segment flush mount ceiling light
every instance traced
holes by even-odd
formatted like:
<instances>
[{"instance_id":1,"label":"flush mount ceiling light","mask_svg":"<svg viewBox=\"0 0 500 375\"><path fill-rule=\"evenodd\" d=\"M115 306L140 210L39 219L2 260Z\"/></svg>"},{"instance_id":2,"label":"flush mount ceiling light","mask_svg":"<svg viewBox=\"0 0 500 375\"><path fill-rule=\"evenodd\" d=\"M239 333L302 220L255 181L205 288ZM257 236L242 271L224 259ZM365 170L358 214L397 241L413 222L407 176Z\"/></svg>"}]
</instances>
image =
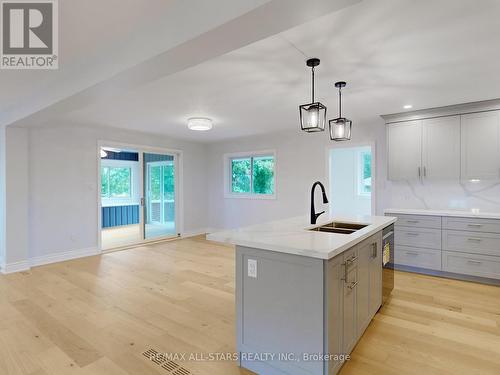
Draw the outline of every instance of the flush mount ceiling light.
<instances>
[{"instance_id":1,"label":"flush mount ceiling light","mask_svg":"<svg viewBox=\"0 0 500 375\"><path fill-rule=\"evenodd\" d=\"M414 107L410 104L406 104L408 105L404 105L403 108L406 109L410 109Z\"/></svg>"},{"instance_id":2,"label":"flush mount ceiling light","mask_svg":"<svg viewBox=\"0 0 500 375\"><path fill-rule=\"evenodd\" d=\"M188 127L190 130L199 131L207 131L213 128L213 122L210 118L198 117L193 117L188 119Z\"/></svg>"},{"instance_id":3,"label":"flush mount ceiling light","mask_svg":"<svg viewBox=\"0 0 500 375\"><path fill-rule=\"evenodd\" d=\"M319 102L315 102L314 96L315 92L315 76L314 78L315 67L320 64L320 59L316 58L311 58L306 61L306 66L311 67L312 75L312 98L311 103L302 105L299 106L300 119L301 129L306 132L316 132L325 130L326 117L326 113L327 109L323 104Z\"/></svg>"},{"instance_id":4,"label":"flush mount ceiling light","mask_svg":"<svg viewBox=\"0 0 500 375\"><path fill-rule=\"evenodd\" d=\"M346 118L342 117L341 107L342 103L342 96L341 92L342 88L346 86L346 82L342 81L335 83L335 87L337 87L339 91L339 117L335 119L329 120L330 139L336 141L345 141L351 139L351 135L352 121Z\"/></svg>"}]
</instances>

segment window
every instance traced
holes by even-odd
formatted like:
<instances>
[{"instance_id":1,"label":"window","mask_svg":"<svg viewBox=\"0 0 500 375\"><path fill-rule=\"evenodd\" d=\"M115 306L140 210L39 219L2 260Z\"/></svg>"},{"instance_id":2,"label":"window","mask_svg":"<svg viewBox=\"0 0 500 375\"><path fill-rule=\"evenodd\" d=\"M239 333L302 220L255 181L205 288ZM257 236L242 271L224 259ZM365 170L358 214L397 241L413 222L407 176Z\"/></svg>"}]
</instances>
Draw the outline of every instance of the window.
<instances>
[{"instance_id":1,"label":"window","mask_svg":"<svg viewBox=\"0 0 500 375\"><path fill-rule=\"evenodd\" d=\"M370 196L372 188L372 181L371 165L372 161L371 152L367 151L363 151L359 153L358 164L358 194L364 196Z\"/></svg>"},{"instance_id":2,"label":"window","mask_svg":"<svg viewBox=\"0 0 500 375\"><path fill-rule=\"evenodd\" d=\"M228 195L234 197L248 197L248 196L265 198L274 197L275 191L275 159L274 154L267 154L258 153L258 154L239 156L227 156L229 166L228 171L230 178L228 178Z\"/></svg>"},{"instance_id":3,"label":"window","mask_svg":"<svg viewBox=\"0 0 500 375\"><path fill-rule=\"evenodd\" d=\"M127 198L131 197L131 167L112 167L102 166L101 169L101 196L105 198Z\"/></svg>"}]
</instances>

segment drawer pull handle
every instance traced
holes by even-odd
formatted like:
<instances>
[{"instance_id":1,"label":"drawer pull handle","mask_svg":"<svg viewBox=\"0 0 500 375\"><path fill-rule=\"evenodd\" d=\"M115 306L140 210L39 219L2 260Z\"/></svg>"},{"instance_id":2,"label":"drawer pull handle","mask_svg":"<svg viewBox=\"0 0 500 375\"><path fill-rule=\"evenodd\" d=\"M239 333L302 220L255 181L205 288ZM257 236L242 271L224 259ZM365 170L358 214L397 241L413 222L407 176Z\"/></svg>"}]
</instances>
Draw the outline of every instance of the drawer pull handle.
<instances>
[{"instance_id":1,"label":"drawer pull handle","mask_svg":"<svg viewBox=\"0 0 500 375\"><path fill-rule=\"evenodd\" d=\"M349 285L348 286L349 289L353 289L354 288L358 285L358 281L354 282L353 282Z\"/></svg>"},{"instance_id":2,"label":"drawer pull handle","mask_svg":"<svg viewBox=\"0 0 500 375\"><path fill-rule=\"evenodd\" d=\"M483 239L477 238L468 238L468 241L481 242L482 240Z\"/></svg>"},{"instance_id":3,"label":"drawer pull handle","mask_svg":"<svg viewBox=\"0 0 500 375\"><path fill-rule=\"evenodd\" d=\"M414 223L415 224L420 222L417 220L407 220L408 223Z\"/></svg>"},{"instance_id":4,"label":"drawer pull handle","mask_svg":"<svg viewBox=\"0 0 500 375\"><path fill-rule=\"evenodd\" d=\"M468 224L469 227L482 227L482 224Z\"/></svg>"},{"instance_id":5,"label":"drawer pull handle","mask_svg":"<svg viewBox=\"0 0 500 375\"><path fill-rule=\"evenodd\" d=\"M349 265L355 262L358 258L358 256L355 256L351 258L347 260L346 259L346 264Z\"/></svg>"},{"instance_id":6,"label":"drawer pull handle","mask_svg":"<svg viewBox=\"0 0 500 375\"><path fill-rule=\"evenodd\" d=\"M483 263L479 261L469 260L466 262L469 264L479 265Z\"/></svg>"},{"instance_id":7,"label":"drawer pull handle","mask_svg":"<svg viewBox=\"0 0 500 375\"><path fill-rule=\"evenodd\" d=\"M407 255L417 256L420 255L416 252L406 252Z\"/></svg>"},{"instance_id":8,"label":"drawer pull handle","mask_svg":"<svg viewBox=\"0 0 500 375\"><path fill-rule=\"evenodd\" d=\"M405 233L409 236L419 236L419 234L420 233L410 232Z\"/></svg>"}]
</instances>

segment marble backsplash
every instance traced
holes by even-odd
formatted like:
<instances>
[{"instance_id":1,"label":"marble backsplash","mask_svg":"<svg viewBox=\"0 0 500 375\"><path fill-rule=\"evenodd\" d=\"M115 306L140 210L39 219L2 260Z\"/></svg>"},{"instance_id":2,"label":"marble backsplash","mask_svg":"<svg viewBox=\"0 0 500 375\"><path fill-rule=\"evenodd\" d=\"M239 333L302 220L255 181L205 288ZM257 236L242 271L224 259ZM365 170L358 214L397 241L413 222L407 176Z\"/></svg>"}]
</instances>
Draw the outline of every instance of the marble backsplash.
<instances>
[{"instance_id":1,"label":"marble backsplash","mask_svg":"<svg viewBox=\"0 0 500 375\"><path fill-rule=\"evenodd\" d=\"M465 210L478 210L484 212L500 212L500 181L466 181L462 182L440 181L412 181L396 182L386 181L384 189L384 208L442 209Z\"/></svg>"}]
</instances>

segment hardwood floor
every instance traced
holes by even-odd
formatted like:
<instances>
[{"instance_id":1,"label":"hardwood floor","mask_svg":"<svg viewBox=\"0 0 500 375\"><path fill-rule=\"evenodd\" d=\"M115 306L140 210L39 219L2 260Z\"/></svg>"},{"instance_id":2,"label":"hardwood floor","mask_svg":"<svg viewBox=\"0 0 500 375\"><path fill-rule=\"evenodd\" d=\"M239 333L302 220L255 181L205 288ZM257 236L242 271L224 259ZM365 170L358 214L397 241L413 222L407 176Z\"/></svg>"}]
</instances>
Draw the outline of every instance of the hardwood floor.
<instances>
[{"instance_id":1,"label":"hardwood floor","mask_svg":"<svg viewBox=\"0 0 500 375\"><path fill-rule=\"evenodd\" d=\"M173 374L141 354L151 348L161 352L209 353L214 352L233 352L235 347L234 310L234 248L195 238L168 242L35 268L30 271L0 277L0 374L53 375L63 374L92 375L142 375ZM500 374L500 288L496 287L398 272L395 279L396 287L390 302L381 309L356 347L351 360L342 368L341 374ZM195 374L251 374L230 361L178 361L179 365Z\"/></svg>"}]
</instances>

